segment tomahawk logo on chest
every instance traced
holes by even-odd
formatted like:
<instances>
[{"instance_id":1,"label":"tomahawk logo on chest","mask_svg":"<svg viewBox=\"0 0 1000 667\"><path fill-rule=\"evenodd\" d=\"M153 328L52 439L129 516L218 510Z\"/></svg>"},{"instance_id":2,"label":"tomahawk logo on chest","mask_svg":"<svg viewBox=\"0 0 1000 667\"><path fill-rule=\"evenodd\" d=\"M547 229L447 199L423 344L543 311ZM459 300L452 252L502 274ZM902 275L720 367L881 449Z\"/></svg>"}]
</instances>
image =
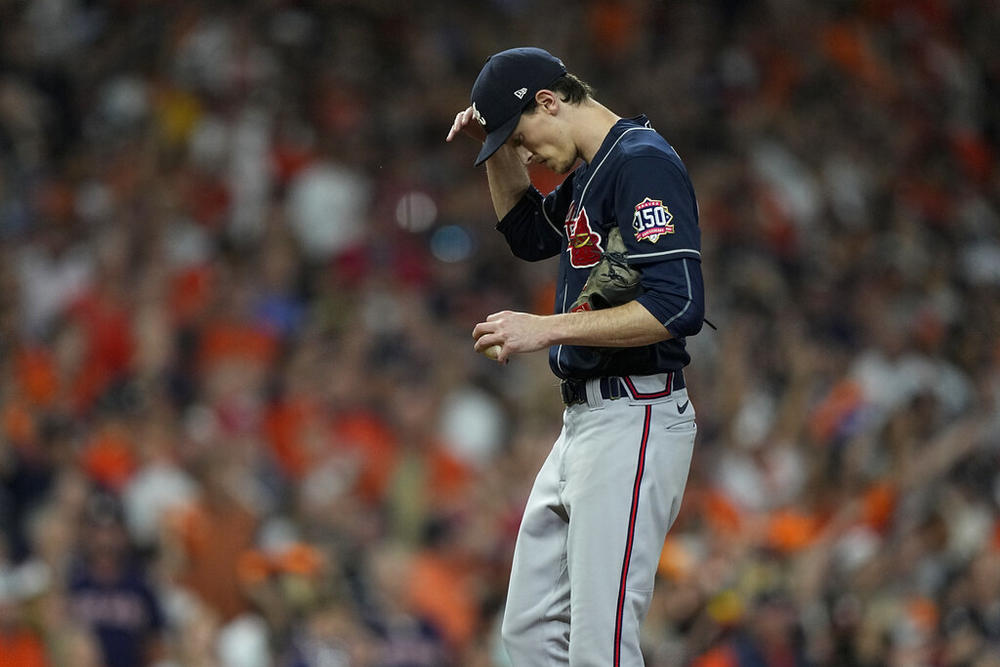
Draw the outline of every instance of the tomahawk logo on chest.
<instances>
[{"instance_id":1,"label":"tomahawk logo on chest","mask_svg":"<svg viewBox=\"0 0 1000 667\"><path fill-rule=\"evenodd\" d=\"M592 229L585 207L581 208L579 213L575 213L575 201L571 206L564 223L568 242L567 250L569 254L570 264L576 268L590 268L597 264L601 259L604 250L601 244L601 236Z\"/></svg>"}]
</instances>

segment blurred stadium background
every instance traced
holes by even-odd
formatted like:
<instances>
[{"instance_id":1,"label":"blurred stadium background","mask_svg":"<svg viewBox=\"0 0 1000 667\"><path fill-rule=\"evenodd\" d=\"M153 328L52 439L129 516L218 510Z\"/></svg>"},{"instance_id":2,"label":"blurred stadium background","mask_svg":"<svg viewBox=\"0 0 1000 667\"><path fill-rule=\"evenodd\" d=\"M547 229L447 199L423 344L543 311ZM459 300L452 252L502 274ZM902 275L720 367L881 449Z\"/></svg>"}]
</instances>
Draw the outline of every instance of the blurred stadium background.
<instances>
[{"instance_id":1,"label":"blurred stadium background","mask_svg":"<svg viewBox=\"0 0 1000 667\"><path fill-rule=\"evenodd\" d=\"M995 0L685 1L602 0L374 1L3 0L0 17L0 666L136 667L502 666L508 664L496 639L513 540L527 490L561 423L558 391L541 352L500 368L472 352L471 328L484 314L508 307L549 313L554 266L517 264L496 232L483 170L472 169L475 145L443 140L486 55L513 46L536 44L557 53L621 115L645 113L687 161L700 199L709 318L719 326L688 341L694 357L687 380L700 414L700 434L684 508L665 545L657 591L644 631L648 666L934 665L981 667L1000 664L1000 51L1000 5Z\"/></svg>"}]
</instances>

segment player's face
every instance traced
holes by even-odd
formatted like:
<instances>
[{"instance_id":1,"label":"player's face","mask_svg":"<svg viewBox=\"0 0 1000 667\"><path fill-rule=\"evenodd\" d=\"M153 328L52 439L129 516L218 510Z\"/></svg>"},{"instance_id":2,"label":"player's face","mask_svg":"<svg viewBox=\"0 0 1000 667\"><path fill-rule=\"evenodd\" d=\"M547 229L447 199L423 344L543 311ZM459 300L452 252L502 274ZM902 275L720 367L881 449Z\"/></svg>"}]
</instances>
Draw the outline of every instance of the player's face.
<instances>
[{"instance_id":1,"label":"player's face","mask_svg":"<svg viewBox=\"0 0 1000 667\"><path fill-rule=\"evenodd\" d=\"M576 162L577 154L574 146L562 121L556 117L537 109L523 114L508 142L526 164L540 164L557 173L564 174L569 172Z\"/></svg>"}]
</instances>

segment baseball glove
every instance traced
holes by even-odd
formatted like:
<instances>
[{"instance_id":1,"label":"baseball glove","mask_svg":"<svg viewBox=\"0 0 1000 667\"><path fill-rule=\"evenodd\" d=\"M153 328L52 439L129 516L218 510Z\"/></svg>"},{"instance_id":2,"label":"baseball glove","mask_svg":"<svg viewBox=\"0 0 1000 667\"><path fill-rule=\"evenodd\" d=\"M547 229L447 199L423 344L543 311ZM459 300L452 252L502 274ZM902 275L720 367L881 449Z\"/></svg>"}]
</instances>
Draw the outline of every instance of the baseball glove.
<instances>
[{"instance_id":1,"label":"baseball glove","mask_svg":"<svg viewBox=\"0 0 1000 667\"><path fill-rule=\"evenodd\" d=\"M644 291L640 282L641 272L631 266L626 262L627 252L618 227L614 226L609 231L606 241L606 248L599 263L593 267L578 297L571 308L573 312L584 310L597 310L621 305L635 299Z\"/></svg>"}]
</instances>

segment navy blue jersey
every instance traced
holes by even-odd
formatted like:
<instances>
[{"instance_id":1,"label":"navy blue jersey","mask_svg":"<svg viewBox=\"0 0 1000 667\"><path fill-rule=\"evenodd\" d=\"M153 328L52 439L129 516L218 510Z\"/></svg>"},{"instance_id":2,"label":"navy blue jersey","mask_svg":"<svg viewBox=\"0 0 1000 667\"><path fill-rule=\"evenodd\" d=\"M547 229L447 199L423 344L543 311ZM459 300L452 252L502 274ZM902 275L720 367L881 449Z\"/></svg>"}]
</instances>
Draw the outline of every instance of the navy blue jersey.
<instances>
[{"instance_id":1,"label":"navy blue jersey","mask_svg":"<svg viewBox=\"0 0 1000 667\"><path fill-rule=\"evenodd\" d=\"M580 165L553 192L543 197L533 186L497 225L516 256L533 261L561 255L554 312L567 312L577 298L592 268L600 261L608 231L617 224L627 249L629 263L641 269L644 292L637 300L666 327L674 338L651 345L628 348L607 348L561 345L550 347L550 367L561 378L582 379L601 376L643 375L679 370L691 361L685 349L685 337L699 332L703 321L704 304L697 202L687 171L675 150L641 117L617 121L591 162Z\"/></svg>"}]
</instances>

